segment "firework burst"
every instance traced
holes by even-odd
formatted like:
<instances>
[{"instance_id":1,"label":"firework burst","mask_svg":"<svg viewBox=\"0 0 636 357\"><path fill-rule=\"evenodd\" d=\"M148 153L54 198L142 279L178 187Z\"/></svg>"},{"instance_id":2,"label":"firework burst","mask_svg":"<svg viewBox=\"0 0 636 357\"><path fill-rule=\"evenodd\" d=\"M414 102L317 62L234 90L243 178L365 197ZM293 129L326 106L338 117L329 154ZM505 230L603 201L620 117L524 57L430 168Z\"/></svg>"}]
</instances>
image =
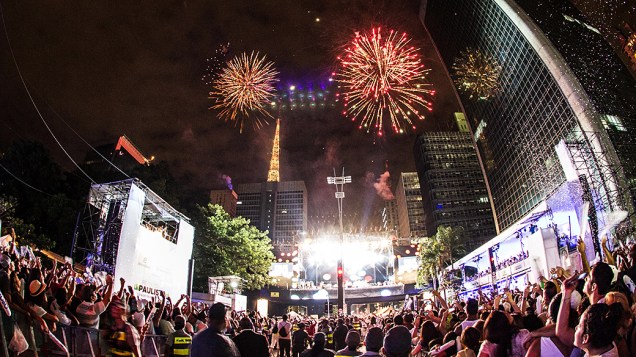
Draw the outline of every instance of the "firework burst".
<instances>
[{"instance_id":1,"label":"firework burst","mask_svg":"<svg viewBox=\"0 0 636 357\"><path fill-rule=\"evenodd\" d=\"M214 56L206 60L206 67L201 79L207 85L212 85L214 81L218 76L222 69L225 65L227 60L230 53L230 43L220 44L216 50Z\"/></svg>"},{"instance_id":2,"label":"firework burst","mask_svg":"<svg viewBox=\"0 0 636 357\"><path fill-rule=\"evenodd\" d=\"M495 96L499 89L499 82L502 70L502 67L495 58L476 49L467 49L461 52L452 67L454 74L454 80L459 90L467 94L472 99L477 99L486 100Z\"/></svg>"},{"instance_id":3,"label":"firework burst","mask_svg":"<svg viewBox=\"0 0 636 357\"><path fill-rule=\"evenodd\" d=\"M382 32L382 28L373 28L370 34L356 33L356 36L338 59L340 63L338 71L333 74L343 95L345 110L343 114L353 121L359 120L359 128L368 132L373 131L382 137L385 126L385 121L390 123L390 132L403 133L409 129L415 129L414 120L424 120L424 111L432 111L432 103L428 100L435 92L426 81L429 70L425 69L418 55L418 49L410 45L410 40L405 33L399 34L392 30Z\"/></svg>"},{"instance_id":4,"label":"firework burst","mask_svg":"<svg viewBox=\"0 0 636 357\"><path fill-rule=\"evenodd\" d=\"M277 77L278 73L274 68L274 64L266 60L266 56L261 56L253 51L250 55L244 53L229 61L213 82L213 90L209 95L216 103L209 109L219 109L218 117L227 121L234 121L235 125L239 125L242 133L245 121L251 120L255 128L260 128L272 116L265 110L275 92L274 84L278 81Z\"/></svg>"}]
</instances>

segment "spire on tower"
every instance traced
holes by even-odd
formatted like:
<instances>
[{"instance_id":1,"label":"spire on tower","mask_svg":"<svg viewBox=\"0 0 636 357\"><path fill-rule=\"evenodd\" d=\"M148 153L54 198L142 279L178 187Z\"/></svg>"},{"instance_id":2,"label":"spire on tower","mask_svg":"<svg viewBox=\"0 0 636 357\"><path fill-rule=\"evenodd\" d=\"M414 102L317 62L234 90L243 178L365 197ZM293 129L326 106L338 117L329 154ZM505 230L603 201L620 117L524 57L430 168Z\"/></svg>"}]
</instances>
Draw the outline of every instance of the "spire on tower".
<instances>
[{"instance_id":1,"label":"spire on tower","mask_svg":"<svg viewBox=\"0 0 636 357\"><path fill-rule=\"evenodd\" d=\"M280 150L279 146L280 136L280 119L278 119L277 122L272 152L272 156L271 158L267 182L280 182L279 163L279 156Z\"/></svg>"}]
</instances>

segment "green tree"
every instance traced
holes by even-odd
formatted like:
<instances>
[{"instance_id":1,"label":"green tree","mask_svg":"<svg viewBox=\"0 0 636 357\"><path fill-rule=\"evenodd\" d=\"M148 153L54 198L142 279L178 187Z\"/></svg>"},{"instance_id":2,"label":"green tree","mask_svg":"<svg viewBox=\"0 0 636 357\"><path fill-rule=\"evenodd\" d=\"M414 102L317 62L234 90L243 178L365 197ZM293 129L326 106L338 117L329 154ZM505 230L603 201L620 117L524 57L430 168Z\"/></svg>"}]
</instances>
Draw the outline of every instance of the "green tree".
<instances>
[{"instance_id":1,"label":"green tree","mask_svg":"<svg viewBox=\"0 0 636 357\"><path fill-rule=\"evenodd\" d=\"M449 265L453 265L454 261L462 256L466 253L463 241L463 229L461 226L456 228L443 226L439 226L435 235L436 245L437 243L440 256L440 264L442 264L442 268Z\"/></svg>"},{"instance_id":2,"label":"green tree","mask_svg":"<svg viewBox=\"0 0 636 357\"><path fill-rule=\"evenodd\" d=\"M421 286L425 285L428 280L436 278L439 262L439 254L438 247L435 243L435 237L426 237L421 239L419 243L421 248L420 251L420 261L417 278L417 284Z\"/></svg>"},{"instance_id":3,"label":"green tree","mask_svg":"<svg viewBox=\"0 0 636 357\"><path fill-rule=\"evenodd\" d=\"M18 242L22 245L26 244L35 246L42 249L52 249L55 244L48 236L40 233L33 224L26 223L23 219L16 216L15 213L15 208L17 204L17 200L13 197L0 195L0 218L2 225L0 236L11 234L14 230Z\"/></svg>"},{"instance_id":4,"label":"green tree","mask_svg":"<svg viewBox=\"0 0 636 357\"><path fill-rule=\"evenodd\" d=\"M422 285L428 280L436 277L437 273L449 265L452 265L455 260L465 254L465 247L463 241L463 231L462 227L454 228L453 227L439 226L435 235L431 237L423 238L420 242L420 263L418 271L418 284Z\"/></svg>"},{"instance_id":5,"label":"green tree","mask_svg":"<svg viewBox=\"0 0 636 357\"><path fill-rule=\"evenodd\" d=\"M21 244L32 244L41 249L49 249L56 248L58 252L65 255L69 253L78 209L84 202L69 198L68 191L67 176L59 165L55 163L43 145L37 142L17 140L11 145L0 159L3 168L0 172L0 197L10 205L2 204L3 234L9 232L12 227L16 233Z\"/></svg>"},{"instance_id":6,"label":"green tree","mask_svg":"<svg viewBox=\"0 0 636 357\"><path fill-rule=\"evenodd\" d=\"M236 275L244 279L243 288L250 290L259 289L269 283L269 270L274 257L270 240L267 234L250 225L248 220L242 217L232 218L218 205L209 204L205 206L199 206L193 220L195 231L193 254L195 260L194 277L193 285L195 290L207 291L207 278L213 276Z\"/></svg>"}]
</instances>

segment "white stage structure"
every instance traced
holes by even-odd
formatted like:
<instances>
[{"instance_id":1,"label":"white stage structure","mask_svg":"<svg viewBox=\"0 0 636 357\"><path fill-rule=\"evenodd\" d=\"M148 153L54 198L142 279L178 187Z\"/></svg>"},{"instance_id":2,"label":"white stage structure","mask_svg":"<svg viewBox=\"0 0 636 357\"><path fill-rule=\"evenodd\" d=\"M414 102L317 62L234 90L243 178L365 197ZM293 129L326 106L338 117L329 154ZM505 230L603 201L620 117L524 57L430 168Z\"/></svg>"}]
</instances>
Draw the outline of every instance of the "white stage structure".
<instances>
[{"instance_id":1,"label":"white stage structure","mask_svg":"<svg viewBox=\"0 0 636 357\"><path fill-rule=\"evenodd\" d=\"M73 246L73 256L76 262L91 268L93 272L105 271L114 275L117 287L122 276L126 281L126 285L134 286L135 293L146 299L163 291L174 299L190 290L194 229L189 223L189 219L177 211L136 178L110 183L92 185L83 215L76 228Z\"/></svg>"}]
</instances>

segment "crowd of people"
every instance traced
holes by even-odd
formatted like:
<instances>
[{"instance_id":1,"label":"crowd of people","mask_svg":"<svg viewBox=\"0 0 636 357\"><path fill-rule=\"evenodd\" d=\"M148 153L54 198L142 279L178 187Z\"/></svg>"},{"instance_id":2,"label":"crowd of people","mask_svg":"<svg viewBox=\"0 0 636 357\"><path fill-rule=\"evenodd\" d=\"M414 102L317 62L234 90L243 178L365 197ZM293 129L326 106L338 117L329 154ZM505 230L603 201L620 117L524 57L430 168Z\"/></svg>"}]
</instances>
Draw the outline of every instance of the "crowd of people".
<instances>
[{"instance_id":1,"label":"crowd of people","mask_svg":"<svg viewBox=\"0 0 636 357\"><path fill-rule=\"evenodd\" d=\"M552 270L550 279L542 278L535 283L528 283L523 290L495 289L489 295L478 290L476 298L445 300L439 292L433 291L434 300L429 304L422 301L419 308L394 311L380 316L369 314L318 319L296 315L292 318L286 315L277 320L255 314L241 317L238 322L231 318L222 305L210 308L209 319L215 327L207 333L214 333L218 342L213 344L212 338L195 335L193 342L193 356L360 356L458 356L462 357L537 356L592 356L611 357L636 355L635 295L636 265L636 244L609 252L604 244L605 259L590 266L585 262L586 272L570 272L558 267ZM217 354L208 352L219 349L224 352Z\"/></svg>"},{"instance_id":2,"label":"crowd of people","mask_svg":"<svg viewBox=\"0 0 636 357\"><path fill-rule=\"evenodd\" d=\"M529 257L529 253L527 250L519 253L518 255L514 256L504 259L496 264L497 270L500 270L512 265L513 265L526 259Z\"/></svg>"},{"instance_id":3,"label":"crowd of people","mask_svg":"<svg viewBox=\"0 0 636 357\"><path fill-rule=\"evenodd\" d=\"M142 345L151 336L163 336L165 341L157 355L174 356L367 356L405 357L410 356L458 356L462 357L537 356L597 356L608 357L636 355L636 293L636 245L622 246L611 251L603 243L604 259L590 266L584 259L585 272L568 271L557 267L550 272L550 279L542 278L521 290L498 287L487 294L478 289L477 294L463 300L456 296L445 299L438 291L432 291L433 299L380 314L335 315L329 318L291 314L278 317L263 316L256 311L231 311L222 303L208 304L192 302L189 296L183 295L174 302L162 292L151 300L142 299L124 279L117 281L104 272L77 271L69 264L35 256L31 250L16 249L15 245L4 246L0 255L0 284L4 345L11 355L34 355L33 350L45 356L49 350L70 354L67 340L62 332L70 326L99 332L101 346L91 347L89 356L144 356Z\"/></svg>"},{"instance_id":4,"label":"crowd of people","mask_svg":"<svg viewBox=\"0 0 636 357\"><path fill-rule=\"evenodd\" d=\"M353 282L348 280L343 287L348 289L353 288L378 287L393 286L398 286L404 284L400 282L382 281L384 282L368 282L364 280L360 280ZM295 289L299 290L303 290L328 289L337 288L337 284L334 284L330 282L322 282L317 285L312 281L300 281Z\"/></svg>"},{"instance_id":5,"label":"crowd of people","mask_svg":"<svg viewBox=\"0 0 636 357\"><path fill-rule=\"evenodd\" d=\"M478 271L478 273L474 275L470 276L466 276L465 281L470 282L472 282L482 278L482 277L489 276L491 275L491 271L490 267L486 268L486 269Z\"/></svg>"},{"instance_id":6,"label":"crowd of people","mask_svg":"<svg viewBox=\"0 0 636 357\"><path fill-rule=\"evenodd\" d=\"M501 262L496 263L495 267L498 270L504 269L517 263L521 262L529 257L529 253L527 250L519 253L518 255L503 259ZM491 275L492 272L490 267L486 267L485 269L480 270L475 274L471 276L466 276L465 281L472 282L477 280L483 277Z\"/></svg>"}]
</instances>

